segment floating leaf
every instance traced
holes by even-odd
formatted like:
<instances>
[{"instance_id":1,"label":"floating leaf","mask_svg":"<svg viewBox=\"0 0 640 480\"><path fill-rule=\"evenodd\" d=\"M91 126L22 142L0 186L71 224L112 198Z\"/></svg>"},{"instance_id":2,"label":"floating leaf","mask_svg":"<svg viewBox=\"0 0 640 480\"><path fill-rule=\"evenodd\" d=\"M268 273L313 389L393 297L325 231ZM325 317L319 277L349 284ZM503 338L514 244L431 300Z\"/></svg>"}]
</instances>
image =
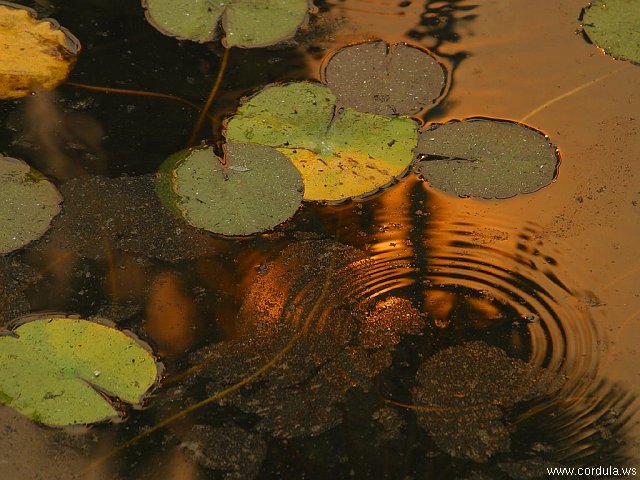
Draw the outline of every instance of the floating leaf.
<instances>
[{"instance_id":1,"label":"floating leaf","mask_svg":"<svg viewBox=\"0 0 640 480\"><path fill-rule=\"evenodd\" d=\"M298 28L306 22L311 4L308 0L221 0L217 1L205 0L143 0L143 5L146 10L146 15L148 22L165 35L201 42L207 42L215 39L218 21L222 18L223 26L227 36L223 41L228 47L235 46L249 48L261 47L274 44L293 36Z\"/></svg>"},{"instance_id":2,"label":"floating leaf","mask_svg":"<svg viewBox=\"0 0 640 480\"><path fill-rule=\"evenodd\" d=\"M25 96L40 88L52 89L65 80L72 68L80 48L79 41L68 31L51 19L37 20L34 11L25 7L7 2L0 2L0 99L13 99Z\"/></svg>"},{"instance_id":3,"label":"floating leaf","mask_svg":"<svg viewBox=\"0 0 640 480\"><path fill-rule=\"evenodd\" d=\"M471 459L478 462L485 461L496 452L509 450L510 443L509 432L502 422L502 409L508 408L523 400L533 397L545 391L552 379L545 372L520 360L511 358L502 350L479 341L475 341L442 350L425 361L416 374L418 386L413 390L413 399L418 408L418 423L430 433L437 445L452 456Z\"/></svg>"},{"instance_id":4,"label":"floating leaf","mask_svg":"<svg viewBox=\"0 0 640 480\"><path fill-rule=\"evenodd\" d=\"M640 64L640 5L637 0L594 0L588 7L584 9L582 19L584 31L591 41L607 53L618 59L627 60Z\"/></svg>"},{"instance_id":5,"label":"floating leaf","mask_svg":"<svg viewBox=\"0 0 640 480\"><path fill-rule=\"evenodd\" d=\"M49 227L50 222L59 212L62 198L54 185L38 172L28 166L25 162L13 158L0 156L0 254L8 253L25 245L43 235Z\"/></svg>"},{"instance_id":6,"label":"floating leaf","mask_svg":"<svg viewBox=\"0 0 640 480\"><path fill-rule=\"evenodd\" d=\"M343 47L329 59L324 71L324 80L336 97L339 105L372 114L392 114L411 115L418 112L441 96L445 86L445 71L442 65L425 50L406 44L398 44L391 46L382 40Z\"/></svg>"},{"instance_id":7,"label":"floating leaf","mask_svg":"<svg viewBox=\"0 0 640 480\"><path fill-rule=\"evenodd\" d=\"M41 423L53 426L94 423L119 416L119 411L110 398L139 406L146 392L154 385L158 376L158 366L150 352L135 338L107 325L80 319L61 317L47 317L30 320L0 337L0 402Z\"/></svg>"},{"instance_id":8,"label":"floating leaf","mask_svg":"<svg viewBox=\"0 0 640 480\"><path fill-rule=\"evenodd\" d=\"M369 194L390 183L406 171L413 158L413 150L417 142L416 123L409 118L384 116L361 113L351 109L336 109L336 98L326 86L302 82L283 85L271 85L247 100L238 110L237 114L228 121L226 128L227 141L256 143L275 147L289 157L300 171L304 180L306 200L321 200L337 201Z\"/></svg>"},{"instance_id":9,"label":"floating leaf","mask_svg":"<svg viewBox=\"0 0 640 480\"><path fill-rule=\"evenodd\" d=\"M555 177L558 161L556 149L543 134L527 126L506 121L473 118L461 121L454 121L440 125L434 125L421 133L417 152L424 158L415 168L432 186L451 194L484 198L506 198L519 194L533 192L551 183Z\"/></svg>"},{"instance_id":10,"label":"floating leaf","mask_svg":"<svg viewBox=\"0 0 640 480\"><path fill-rule=\"evenodd\" d=\"M208 231L228 235L247 235L271 229L290 218L300 206L303 188L301 175L286 157L274 149L255 144L226 144L225 149L225 160L216 157L211 147L184 150L168 158L162 166L159 176L158 191L162 199L180 213L189 224Z\"/></svg>"}]
</instances>

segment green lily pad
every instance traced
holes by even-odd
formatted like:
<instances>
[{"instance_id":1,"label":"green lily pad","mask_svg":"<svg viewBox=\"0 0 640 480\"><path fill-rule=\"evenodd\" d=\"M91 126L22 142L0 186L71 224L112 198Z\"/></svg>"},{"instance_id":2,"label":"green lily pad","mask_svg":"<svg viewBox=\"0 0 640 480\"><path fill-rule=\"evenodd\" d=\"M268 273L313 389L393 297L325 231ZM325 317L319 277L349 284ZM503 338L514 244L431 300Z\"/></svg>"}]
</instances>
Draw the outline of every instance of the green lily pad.
<instances>
[{"instance_id":1,"label":"green lily pad","mask_svg":"<svg viewBox=\"0 0 640 480\"><path fill-rule=\"evenodd\" d=\"M247 100L227 123L225 133L227 141L255 143L275 147L291 159L301 173L304 180L306 200L339 201L354 197L361 197L375 192L406 172L413 158L413 150L417 143L417 125L412 119L404 117L374 115L336 107L336 97L327 86L312 83L301 82L282 85L271 85Z\"/></svg>"},{"instance_id":2,"label":"green lily pad","mask_svg":"<svg viewBox=\"0 0 640 480\"><path fill-rule=\"evenodd\" d=\"M473 118L433 126L421 133L417 151L422 160L416 165L416 171L421 175L434 187L449 193L464 197L497 198L507 198L518 194L534 192L551 183L555 177L558 164L558 157L556 149L542 133L521 124L506 121Z\"/></svg>"},{"instance_id":3,"label":"green lily pad","mask_svg":"<svg viewBox=\"0 0 640 480\"><path fill-rule=\"evenodd\" d=\"M21 247L42 236L48 229L51 221L59 212L62 198L55 186L41 174L22 161L14 158L0 156L0 254L5 254Z\"/></svg>"},{"instance_id":4,"label":"green lily pad","mask_svg":"<svg viewBox=\"0 0 640 480\"><path fill-rule=\"evenodd\" d=\"M584 31L591 41L610 55L618 59L627 60L640 64L640 5L637 0L594 0L583 12L582 19Z\"/></svg>"},{"instance_id":5,"label":"green lily pad","mask_svg":"<svg viewBox=\"0 0 640 480\"><path fill-rule=\"evenodd\" d=\"M134 337L107 325L80 319L54 316L30 320L0 337L0 402L41 423L52 426L64 426L78 424L88 424L119 417L119 402L140 405L146 392L154 385L159 374L159 367L151 353Z\"/></svg>"},{"instance_id":6,"label":"green lily pad","mask_svg":"<svg viewBox=\"0 0 640 480\"><path fill-rule=\"evenodd\" d=\"M274 149L260 145L248 144L226 144L225 149L225 160L216 157L211 147L198 148L181 151L168 158L161 167L157 182L159 196L168 206L178 213L191 225L212 232L227 235L247 235L271 229L290 218L297 210L301 203L303 194L302 178L296 169L286 157Z\"/></svg>"},{"instance_id":7,"label":"green lily pad","mask_svg":"<svg viewBox=\"0 0 640 480\"><path fill-rule=\"evenodd\" d=\"M164 34L182 39L186 39L202 43L215 40L218 23L221 17L226 36L222 43L229 47L234 46L252 48L272 45L293 36L299 27L306 22L311 4L308 0L143 0L142 4L146 11L146 17L150 24Z\"/></svg>"},{"instance_id":8,"label":"green lily pad","mask_svg":"<svg viewBox=\"0 0 640 480\"><path fill-rule=\"evenodd\" d=\"M372 114L390 114L413 115L432 103L442 95L446 80L444 67L425 50L406 44L390 45L383 41L374 41L343 47L330 57L323 72L325 82L336 96L339 105Z\"/></svg>"},{"instance_id":9,"label":"green lily pad","mask_svg":"<svg viewBox=\"0 0 640 480\"><path fill-rule=\"evenodd\" d=\"M0 1L0 99L14 99L29 95L39 88L50 89L54 88L66 79L74 64L80 49L80 43L69 31L61 27L55 20L50 19L38 20L34 10L13 3Z\"/></svg>"}]
</instances>

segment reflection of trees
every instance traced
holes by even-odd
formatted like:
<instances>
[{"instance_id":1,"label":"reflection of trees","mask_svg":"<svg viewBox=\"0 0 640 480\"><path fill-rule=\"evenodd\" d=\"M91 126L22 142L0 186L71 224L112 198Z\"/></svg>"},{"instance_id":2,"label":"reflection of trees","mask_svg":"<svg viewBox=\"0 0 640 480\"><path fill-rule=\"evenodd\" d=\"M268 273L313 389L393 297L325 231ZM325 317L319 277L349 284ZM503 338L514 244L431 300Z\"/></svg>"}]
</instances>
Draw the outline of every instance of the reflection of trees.
<instances>
[{"instance_id":1,"label":"reflection of trees","mask_svg":"<svg viewBox=\"0 0 640 480\"><path fill-rule=\"evenodd\" d=\"M467 22L475 19L478 15L470 12L476 9L477 5L471 4L466 0L426 0L424 10L421 14L419 24L406 33L409 38L415 40L441 57L449 60L449 76L450 88L453 84L455 72L459 64L468 56L469 52L462 50L451 53L443 50L446 45L458 43L460 36L458 31L462 22ZM431 116L444 108L441 103L430 112Z\"/></svg>"}]
</instances>

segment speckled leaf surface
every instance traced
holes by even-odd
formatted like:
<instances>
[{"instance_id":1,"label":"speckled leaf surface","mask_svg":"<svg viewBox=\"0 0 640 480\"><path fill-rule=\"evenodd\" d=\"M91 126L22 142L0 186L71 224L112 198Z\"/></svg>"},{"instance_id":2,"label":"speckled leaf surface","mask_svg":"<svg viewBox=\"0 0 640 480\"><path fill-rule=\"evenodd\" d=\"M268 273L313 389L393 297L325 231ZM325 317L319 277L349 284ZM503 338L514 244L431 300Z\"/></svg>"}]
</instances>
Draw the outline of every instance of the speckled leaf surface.
<instances>
[{"instance_id":1,"label":"speckled leaf surface","mask_svg":"<svg viewBox=\"0 0 640 480\"><path fill-rule=\"evenodd\" d=\"M556 149L543 134L526 126L512 122L483 119L469 119L461 121L454 121L440 125L434 125L421 133L417 151L423 160L416 165L416 171L426 179L431 186L454 195L487 198L507 198L518 194L534 192L551 183L555 177L558 161Z\"/></svg>"},{"instance_id":2,"label":"speckled leaf surface","mask_svg":"<svg viewBox=\"0 0 640 480\"><path fill-rule=\"evenodd\" d=\"M13 158L0 156L0 254L5 254L17 249L42 236L48 229L51 221L59 212L62 198L55 186L38 172L28 166L25 162Z\"/></svg>"},{"instance_id":3,"label":"speckled leaf surface","mask_svg":"<svg viewBox=\"0 0 640 480\"><path fill-rule=\"evenodd\" d=\"M584 31L592 42L609 54L618 59L629 60L640 65L640 3L636 0L595 0L584 10L583 21Z\"/></svg>"},{"instance_id":4,"label":"speckled leaf surface","mask_svg":"<svg viewBox=\"0 0 640 480\"><path fill-rule=\"evenodd\" d=\"M122 402L139 405L147 392L155 383L160 370L153 356L137 339L107 325L80 319L61 317L46 317L30 320L0 337L0 402L41 423L52 426L64 426L76 424L87 424L118 417L119 412L109 399L117 397Z\"/></svg>"},{"instance_id":5,"label":"speckled leaf surface","mask_svg":"<svg viewBox=\"0 0 640 480\"><path fill-rule=\"evenodd\" d=\"M238 110L237 114L228 121L226 128L227 141L257 143L274 147L289 157L300 171L304 179L306 200L329 201L339 201L373 193L404 173L413 159L413 150L417 142L417 126L410 118L367 114L350 109L336 108L336 99L328 87L317 84L300 82L283 85L271 85L247 100Z\"/></svg>"},{"instance_id":6,"label":"speckled leaf surface","mask_svg":"<svg viewBox=\"0 0 640 480\"><path fill-rule=\"evenodd\" d=\"M38 89L52 89L65 80L73 66L80 48L79 41L65 29L60 27L53 19L39 20L35 18L35 12L22 6L6 2L0 2L0 99L13 99L25 96Z\"/></svg>"},{"instance_id":7,"label":"speckled leaf surface","mask_svg":"<svg viewBox=\"0 0 640 480\"><path fill-rule=\"evenodd\" d=\"M216 156L211 147L198 148L181 152L169 158L161 168L158 179L158 191L162 200L171 205L174 211L178 211L189 224L208 231L225 235L248 235L271 229L290 218L297 210L301 203L303 194L302 178L296 169L286 157L274 149L260 145L250 144L226 144L224 160Z\"/></svg>"},{"instance_id":8,"label":"speckled leaf surface","mask_svg":"<svg viewBox=\"0 0 640 480\"><path fill-rule=\"evenodd\" d=\"M249 48L271 45L293 36L299 27L306 22L310 5L309 0L143 0L147 20L158 30L167 35L199 42L211 41L215 39L218 22L221 18L226 34L224 41L227 47L235 46Z\"/></svg>"},{"instance_id":9,"label":"speckled leaf surface","mask_svg":"<svg viewBox=\"0 0 640 480\"><path fill-rule=\"evenodd\" d=\"M339 105L372 114L391 114L412 115L435 102L441 95L445 86L445 72L443 66L425 50L405 44L390 45L383 41L374 41L343 47L330 57L323 72L324 80L336 97Z\"/></svg>"}]
</instances>

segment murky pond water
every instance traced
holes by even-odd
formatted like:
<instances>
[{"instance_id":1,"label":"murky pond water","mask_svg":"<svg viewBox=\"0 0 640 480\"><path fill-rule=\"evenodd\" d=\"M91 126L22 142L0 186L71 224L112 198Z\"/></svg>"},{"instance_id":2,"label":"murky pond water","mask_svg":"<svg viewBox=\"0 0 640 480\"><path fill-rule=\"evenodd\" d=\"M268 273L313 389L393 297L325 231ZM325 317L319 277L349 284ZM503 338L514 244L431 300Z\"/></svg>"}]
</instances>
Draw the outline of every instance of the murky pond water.
<instances>
[{"instance_id":1,"label":"murky pond water","mask_svg":"<svg viewBox=\"0 0 640 480\"><path fill-rule=\"evenodd\" d=\"M523 121L548 135L563 159L555 183L535 193L497 201L458 198L438 192L413 174L373 197L340 205L305 204L291 220L271 233L240 239L205 234L166 214L156 197L151 176L167 156L186 146L198 112L163 99L102 93L65 85L50 93L0 104L0 146L6 155L22 158L55 180L64 198L63 211L44 238L0 260L1 311L3 323L26 313L55 311L111 319L151 344L165 366L164 379L142 410L130 411L124 422L67 431L44 428L2 407L0 478L210 479L449 478L486 479L547 478L546 467L640 466L639 358L638 236L640 232L640 67L606 56L577 33L583 1L460 0L441 1L319 0L309 27L281 47L231 51L227 72L212 108L214 131L202 130L202 140L220 140L222 120L234 112L242 98L273 82L317 79L325 56L344 44L372 39L412 43L430 49L449 70L446 96L420 119L428 123L478 116ZM69 82L168 93L202 104L215 78L223 51L218 42L200 45L164 37L146 23L138 1L45 0L22 3L56 19L78 37L84 47ZM208 402L240 381L241 388Z\"/></svg>"}]
</instances>

